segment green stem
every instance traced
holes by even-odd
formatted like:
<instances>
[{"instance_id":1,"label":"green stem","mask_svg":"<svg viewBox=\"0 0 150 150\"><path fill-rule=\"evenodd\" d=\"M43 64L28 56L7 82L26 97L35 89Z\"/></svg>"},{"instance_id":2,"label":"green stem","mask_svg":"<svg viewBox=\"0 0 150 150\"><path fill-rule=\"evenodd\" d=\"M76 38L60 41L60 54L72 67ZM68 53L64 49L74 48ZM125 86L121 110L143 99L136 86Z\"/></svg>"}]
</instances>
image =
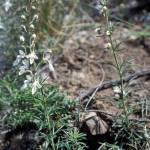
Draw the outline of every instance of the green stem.
<instances>
[{"instance_id":1,"label":"green stem","mask_svg":"<svg viewBox=\"0 0 150 150\"><path fill-rule=\"evenodd\" d=\"M115 63L119 77L121 81L121 88L120 86L121 93L121 97L124 113L125 117L125 121L128 125L128 113L127 108L125 104L124 91L124 87L123 78L120 65L118 59L118 57L116 51L117 51L113 43L112 36L112 34L111 34L107 37L109 37L109 39L111 46L112 54L115 61ZM109 12L108 11L104 14L106 15L106 19L107 31L110 31L109 22Z\"/></svg>"}]
</instances>

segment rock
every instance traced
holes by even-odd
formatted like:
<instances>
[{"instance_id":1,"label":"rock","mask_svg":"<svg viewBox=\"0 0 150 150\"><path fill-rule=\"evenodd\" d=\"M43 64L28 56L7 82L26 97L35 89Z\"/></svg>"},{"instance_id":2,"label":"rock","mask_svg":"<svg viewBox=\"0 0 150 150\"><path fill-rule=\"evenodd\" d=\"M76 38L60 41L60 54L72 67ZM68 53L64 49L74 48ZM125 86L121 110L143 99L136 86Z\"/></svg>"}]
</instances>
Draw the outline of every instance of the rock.
<instances>
[{"instance_id":1,"label":"rock","mask_svg":"<svg viewBox=\"0 0 150 150\"><path fill-rule=\"evenodd\" d=\"M80 117L80 119L84 124L85 122L90 131L91 135L100 135L105 134L108 130L108 126L106 122L102 119L100 119L102 118L95 113L97 112L90 112L83 114L81 119Z\"/></svg>"}]
</instances>

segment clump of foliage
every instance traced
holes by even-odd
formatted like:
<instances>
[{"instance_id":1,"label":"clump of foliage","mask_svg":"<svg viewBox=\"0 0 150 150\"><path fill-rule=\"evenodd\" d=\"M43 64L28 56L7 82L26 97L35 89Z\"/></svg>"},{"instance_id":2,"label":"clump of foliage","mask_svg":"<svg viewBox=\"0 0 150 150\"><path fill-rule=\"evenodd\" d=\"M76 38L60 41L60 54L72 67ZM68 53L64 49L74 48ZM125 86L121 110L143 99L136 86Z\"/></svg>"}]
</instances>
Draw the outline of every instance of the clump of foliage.
<instances>
[{"instance_id":1,"label":"clump of foliage","mask_svg":"<svg viewBox=\"0 0 150 150\"><path fill-rule=\"evenodd\" d=\"M12 128L14 128L18 126L29 122L36 124L37 128L36 135L40 142L38 147L44 149L62 149L73 150L80 149L80 150L84 149L85 145L82 141L85 137L82 133L79 133L78 129L74 127L74 122L77 118L79 112L75 109L77 104L76 101L67 98L67 95L60 92L57 87L53 86L45 85L37 92L33 95L30 88L23 90L19 90L15 85L11 79L7 79L1 87L1 91L8 93L3 95L1 98L3 102L7 101L7 105L9 104L11 110L8 114L5 123ZM10 86L8 90L8 85Z\"/></svg>"}]
</instances>

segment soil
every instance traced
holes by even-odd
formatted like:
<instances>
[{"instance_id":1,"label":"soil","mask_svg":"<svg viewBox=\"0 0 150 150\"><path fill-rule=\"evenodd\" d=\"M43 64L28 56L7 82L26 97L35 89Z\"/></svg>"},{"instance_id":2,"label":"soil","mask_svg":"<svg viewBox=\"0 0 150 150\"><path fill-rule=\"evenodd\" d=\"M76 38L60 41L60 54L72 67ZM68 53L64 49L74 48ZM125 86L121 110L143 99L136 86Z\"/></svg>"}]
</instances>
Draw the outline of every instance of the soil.
<instances>
[{"instance_id":1,"label":"soil","mask_svg":"<svg viewBox=\"0 0 150 150\"><path fill-rule=\"evenodd\" d=\"M118 79L118 75L112 66L113 62L113 58L111 56L109 52L106 48L107 39L104 37L96 37L97 34L93 30L89 29L90 30L82 30L74 33L70 38L66 40L64 45L65 49L61 58L57 60L54 64L57 76L57 80L49 79L49 83L57 83L61 89L67 91L71 98L75 98L88 89L102 82L107 81L114 79ZM135 72L138 70L146 69L150 69L150 56L148 52L147 52L139 39L130 35L132 31L123 25L121 24L116 27L114 34L114 39L118 42L122 42L121 46L124 50L120 52L119 57L124 60L131 60L131 65L126 68L125 70L124 77ZM150 84L149 79L145 77L146 78L139 79L132 82L130 88L132 87L132 91L130 93L132 100L131 99L127 102L131 104L134 97L139 97L139 102L147 95L149 95L150 88ZM103 99L105 97L114 96L114 93L112 89L108 89L98 93L96 95L97 98L94 101L95 105L100 109L111 112L116 111L115 107L111 108L115 104L109 99L105 100L105 103ZM139 25L135 25L133 29L137 30L141 30L143 28ZM147 37L146 41L150 40Z\"/></svg>"}]
</instances>

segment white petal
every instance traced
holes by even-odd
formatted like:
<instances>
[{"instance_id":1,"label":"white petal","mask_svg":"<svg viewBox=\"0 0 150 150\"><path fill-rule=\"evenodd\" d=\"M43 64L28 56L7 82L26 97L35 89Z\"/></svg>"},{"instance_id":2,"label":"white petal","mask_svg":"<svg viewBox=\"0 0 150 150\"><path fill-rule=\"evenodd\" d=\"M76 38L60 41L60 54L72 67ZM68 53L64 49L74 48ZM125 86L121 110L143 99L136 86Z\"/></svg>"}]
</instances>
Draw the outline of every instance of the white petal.
<instances>
[{"instance_id":1,"label":"white petal","mask_svg":"<svg viewBox=\"0 0 150 150\"><path fill-rule=\"evenodd\" d=\"M35 93L37 89L36 87L32 86L32 94L36 94Z\"/></svg>"},{"instance_id":2,"label":"white petal","mask_svg":"<svg viewBox=\"0 0 150 150\"><path fill-rule=\"evenodd\" d=\"M30 60L30 64L33 64L36 58L37 60L38 58L35 53L36 52L31 52L31 53L27 55L27 58L31 59Z\"/></svg>"},{"instance_id":3,"label":"white petal","mask_svg":"<svg viewBox=\"0 0 150 150\"><path fill-rule=\"evenodd\" d=\"M26 84L25 82L21 88L21 90L26 89L28 86L27 82Z\"/></svg>"},{"instance_id":4,"label":"white petal","mask_svg":"<svg viewBox=\"0 0 150 150\"><path fill-rule=\"evenodd\" d=\"M51 62L52 61L47 62L49 63L49 69L51 72L55 72L55 70Z\"/></svg>"},{"instance_id":5,"label":"white petal","mask_svg":"<svg viewBox=\"0 0 150 150\"><path fill-rule=\"evenodd\" d=\"M117 86L113 87L114 94L115 93L120 94L121 92L120 88Z\"/></svg>"},{"instance_id":6,"label":"white petal","mask_svg":"<svg viewBox=\"0 0 150 150\"><path fill-rule=\"evenodd\" d=\"M39 82L40 81L36 80L33 82L32 89L32 94L34 94L35 93L37 89L42 87Z\"/></svg>"},{"instance_id":7,"label":"white petal","mask_svg":"<svg viewBox=\"0 0 150 150\"><path fill-rule=\"evenodd\" d=\"M26 79L29 81L33 80L32 79L32 76L28 75L26 75Z\"/></svg>"},{"instance_id":8,"label":"white petal","mask_svg":"<svg viewBox=\"0 0 150 150\"><path fill-rule=\"evenodd\" d=\"M4 6L5 10L7 13L10 8L11 6L12 8L12 3L11 5L10 0L6 0L6 3L5 1Z\"/></svg>"},{"instance_id":9,"label":"white petal","mask_svg":"<svg viewBox=\"0 0 150 150\"><path fill-rule=\"evenodd\" d=\"M14 66L18 65L21 61L21 58L19 57L18 56L14 62L13 61L13 66Z\"/></svg>"},{"instance_id":10,"label":"white petal","mask_svg":"<svg viewBox=\"0 0 150 150\"><path fill-rule=\"evenodd\" d=\"M25 40L24 36L20 36L20 41L22 42L26 41Z\"/></svg>"},{"instance_id":11,"label":"white petal","mask_svg":"<svg viewBox=\"0 0 150 150\"><path fill-rule=\"evenodd\" d=\"M37 55L35 53L35 59L38 59Z\"/></svg>"},{"instance_id":12,"label":"white petal","mask_svg":"<svg viewBox=\"0 0 150 150\"><path fill-rule=\"evenodd\" d=\"M25 55L24 51L20 50L19 49L19 53L22 58L26 57L25 56Z\"/></svg>"},{"instance_id":13,"label":"white petal","mask_svg":"<svg viewBox=\"0 0 150 150\"><path fill-rule=\"evenodd\" d=\"M27 69L29 66L29 61L26 59L25 58L22 62L24 67Z\"/></svg>"},{"instance_id":14,"label":"white petal","mask_svg":"<svg viewBox=\"0 0 150 150\"><path fill-rule=\"evenodd\" d=\"M41 88L42 87L38 81L37 86L37 88Z\"/></svg>"},{"instance_id":15,"label":"white petal","mask_svg":"<svg viewBox=\"0 0 150 150\"><path fill-rule=\"evenodd\" d=\"M25 73L26 73L27 68L25 67L27 66L22 65L24 66L20 66L19 71L20 69L19 74L20 75L21 75Z\"/></svg>"},{"instance_id":16,"label":"white petal","mask_svg":"<svg viewBox=\"0 0 150 150\"><path fill-rule=\"evenodd\" d=\"M20 70L19 72L19 76L25 73L25 71L24 70Z\"/></svg>"},{"instance_id":17,"label":"white petal","mask_svg":"<svg viewBox=\"0 0 150 150\"><path fill-rule=\"evenodd\" d=\"M33 64L34 62L34 58L30 58L30 64Z\"/></svg>"}]
</instances>

